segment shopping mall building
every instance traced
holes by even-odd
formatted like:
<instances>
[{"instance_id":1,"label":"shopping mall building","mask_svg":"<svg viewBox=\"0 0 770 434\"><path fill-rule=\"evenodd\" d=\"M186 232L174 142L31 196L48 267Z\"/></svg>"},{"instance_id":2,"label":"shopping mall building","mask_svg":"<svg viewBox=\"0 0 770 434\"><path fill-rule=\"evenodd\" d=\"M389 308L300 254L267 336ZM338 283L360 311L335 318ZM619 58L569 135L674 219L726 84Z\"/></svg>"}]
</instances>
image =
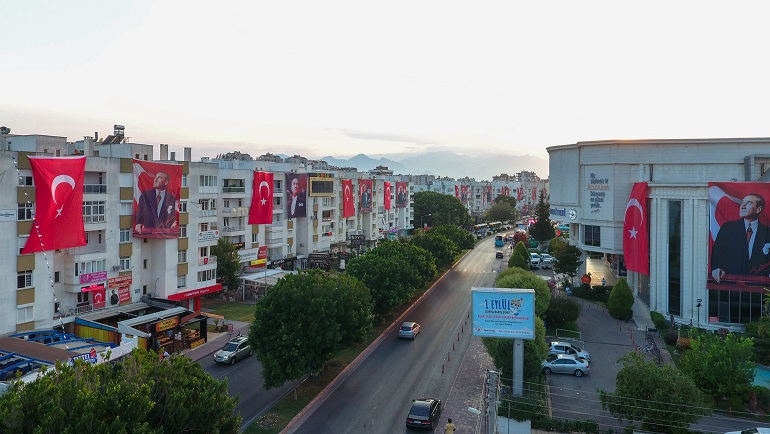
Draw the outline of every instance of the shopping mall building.
<instances>
[{"instance_id":1,"label":"shopping mall building","mask_svg":"<svg viewBox=\"0 0 770 434\"><path fill-rule=\"evenodd\" d=\"M693 324L712 329L740 329L744 323L757 320L762 315L762 298L770 283L767 270L770 260L747 271L724 275L718 283L712 275L711 247L722 223L728 218L719 213L730 208L729 219L739 220L738 211L746 195L758 194L769 200L770 138L728 139L618 140L584 142L547 148L551 162L549 175L551 218L569 224L571 242L587 253L602 256L616 275L626 277L639 302L679 323ZM646 219L649 236L649 275L626 270L623 257L624 219L629 208L629 197L634 182L647 182ZM759 260L765 240L764 229L760 229L749 244L759 251L751 260ZM747 240L742 240L743 247L726 252L736 258L747 256ZM770 220L763 205L759 217L760 227L766 228ZM769 256L770 249L764 248L764 256Z\"/></svg>"}]
</instances>

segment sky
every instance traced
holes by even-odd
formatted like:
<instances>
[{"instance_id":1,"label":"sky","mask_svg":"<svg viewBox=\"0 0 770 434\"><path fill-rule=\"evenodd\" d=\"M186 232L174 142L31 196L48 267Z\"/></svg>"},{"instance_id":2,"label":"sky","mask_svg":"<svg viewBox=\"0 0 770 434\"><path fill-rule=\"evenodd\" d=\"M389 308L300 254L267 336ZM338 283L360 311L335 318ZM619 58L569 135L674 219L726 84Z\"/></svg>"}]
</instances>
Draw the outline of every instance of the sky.
<instances>
[{"instance_id":1,"label":"sky","mask_svg":"<svg viewBox=\"0 0 770 434\"><path fill-rule=\"evenodd\" d=\"M171 151L191 146L193 159L236 150L255 156L265 153L344 158L361 153L396 158L432 151L451 151L461 154L494 153L548 158L547 147L596 140L623 139L768 137L770 97L768 2L756 1L548 1L251 1L80 1L1 0L0 7L0 122L14 133L66 136L71 142L98 132L101 138L111 133L114 124L122 124L131 142L149 144L169 143Z\"/></svg>"}]
</instances>

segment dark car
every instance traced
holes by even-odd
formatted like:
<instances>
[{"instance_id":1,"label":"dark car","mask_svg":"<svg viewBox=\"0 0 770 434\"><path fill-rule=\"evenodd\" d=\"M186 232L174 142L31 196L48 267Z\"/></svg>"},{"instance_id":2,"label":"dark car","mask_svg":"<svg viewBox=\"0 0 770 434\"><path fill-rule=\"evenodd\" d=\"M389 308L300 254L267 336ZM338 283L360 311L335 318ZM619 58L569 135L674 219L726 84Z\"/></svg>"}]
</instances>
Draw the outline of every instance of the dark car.
<instances>
[{"instance_id":1,"label":"dark car","mask_svg":"<svg viewBox=\"0 0 770 434\"><path fill-rule=\"evenodd\" d=\"M433 398L422 398L414 400L412 406L406 420L406 428L416 428L432 430L435 429L442 407L441 401Z\"/></svg>"},{"instance_id":2,"label":"dark car","mask_svg":"<svg viewBox=\"0 0 770 434\"><path fill-rule=\"evenodd\" d=\"M497 251L496 254L496 258L503 258L504 256L502 251Z\"/></svg>"}]
</instances>

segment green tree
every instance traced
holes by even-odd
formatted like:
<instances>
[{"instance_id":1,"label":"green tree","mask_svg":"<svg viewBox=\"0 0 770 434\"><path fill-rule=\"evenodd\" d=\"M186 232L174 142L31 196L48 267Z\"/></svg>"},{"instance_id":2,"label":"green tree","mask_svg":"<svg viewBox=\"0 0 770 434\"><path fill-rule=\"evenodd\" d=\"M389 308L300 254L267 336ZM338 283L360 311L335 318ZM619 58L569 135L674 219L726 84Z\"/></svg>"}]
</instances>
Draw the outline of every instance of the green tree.
<instances>
[{"instance_id":1,"label":"green tree","mask_svg":"<svg viewBox=\"0 0 770 434\"><path fill-rule=\"evenodd\" d=\"M570 323L575 323L580 315L582 306L571 297L555 297L550 300L549 305L545 313L544 318L550 327L560 327Z\"/></svg>"},{"instance_id":2,"label":"green tree","mask_svg":"<svg viewBox=\"0 0 770 434\"><path fill-rule=\"evenodd\" d=\"M530 254L527 246L521 240L515 244L511 257L515 256L519 256L526 264L530 264ZM511 260L509 260L509 266L511 266ZM523 269L529 269L528 265Z\"/></svg>"},{"instance_id":3,"label":"green tree","mask_svg":"<svg viewBox=\"0 0 770 434\"><path fill-rule=\"evenodd\" d=\"M632 308L634 301L634 296L625 278L620 278L611 290L608 300L608 312L613 318L620 319L628 319L632 317Z\"/></svg>"},{"instance_id":4,"label":"green tree","mask_svg":"<svg viewBox=\"0 0 770 434\"><path fill-rule=\"evenodd\" d=\"M415 280L407 282L410 287L415 288L422 287L436 276L437 271L432 254L426 250L406 240L401 240L397 241L385 241L369 252L368 254L380 257L387 261L393 258L400 258L405 261L405 265L412 268L416 271Z\"/></svg>"},{"instance_id":5,"label":"green tree","mask_svg":"<svg viewBox=\"0 0 770 434\"><path fill-rule=\"evenodd\" d=\"M225 286L232 290L239 288L239 282L238 273L241 268L240 259L234 244L224 238L220 238L217 243L211 250L213 255L217 257L217 275Z\"/></svg>"},{"instance_id":6,"label":"green tree","mask_svg":"<svg viewBox=\"0 0 770 434\"><path fill-rule=\"evenodd\" d=\"M249 329L249 341L262 365L263 384L266 389L282 385L286 381L298 379L307 374L321 370L336 352L354 342L361 342L372 328L372 303L369 290L362 282L352 276L344 275L329 276L318 269L284 277L257 302L255 309L255 319Z\"/></svg>"},{"instance_id":7,"label":"green tree","mask_svg":"<svg viewBox=\"0 0 770 434\"><path fill-rule=\"evenodd\" d=\"M682 356L680 363L680 369L692 379L699 388L716 399L735 397L741 398L745 397L753 382L755 364L752 359L754 343L752 338L743 338L731 333L722 339L716 334L705 334L698 337L692 338L690 348Z\"/></svg>"},{"instance_id":8,"label":"green tree","mask_svg":"<svg viewBox=\"0 0 770 434\"><path fill-rule=\"evenodd\" d=\"M429 223L434 226L445 224L452 224L468 228L472 225L472 220L467 209L460 200L453 196L429 191L418 192L413 195L414 203L414 214L413 221L415 227L419 226L421 217L431 215L423 219L425 223Z\"/></svg>"},{"instance_id":9,"label":"green tree","mask_svg":"<svg viewBox=\"0 0 770 434\"><path fill-rule=\"evenodd\" d=\"M666 365L659 367L638 353L631 353L619 359L624 366L617 375L614 393L599 391L603 409L610 411L616 418L631 421L640 421L642 430L661 433L686 434L690 425L711 412L702 393L691 379L673 366Z\"/></svg>"},{"instance_id":10,"label":"green tree","mask_svg":"<svg viewBox=\"0 0 770 434\"><path fill-rule=\"evenodd\" d=\"M387 259L376 255L366 254L350 260L347 267L347 274L357 278L369 288L373 305L373 310L376 315L382 316L388 313L396 306L408 301L413 294L420 277L417 270L405 258L394 256Z\"/></svg>"},{"instance_id":11,"label":"green tree","mask_svg":"<svg viewBox=\"0 0 770 434\"><path fill-rule=\"evenodd\" d=\"M515 210L517 202L516 198L510 196L502 195L502 194L497 196L494 200L495 205L496 204L506 204Z\"/></svg>"},{"instance_id":12,"label":"green tree","mask_svg":"<svg viewBox=\"0 0 770 434\"><path fill-rule=\"evenodd\" d=\"M459 227L452 225L441 225L432 227L430 231L430 235L444 235L455 243L461 249L469 249L474 247L475 243L475 237L467 231Z\"/></svg>"},{"instance_id":13,"label":"green tree","mask_svg":"<svg viewBox=\"0 0 770 434\"><path fill-rule=\"evenodd\" d=\"M543 242L555 238L555 229L550 218L550 205L545 199L545 191L541 190L538 202L536 206L536 221L530 228L529 232L530 236L539 242Z\"/></svg>"},{"instance_id":14,"label":"green tree","mask_svg":"<svg viewBox=\"0 0 770 434\"><path fill-rule=\"evenodd\" d=\"M535 318L535 340L524 340L524 363L523 377L529 379L533 379L537 378L540 372L542 362L546 357L548 350L548 345L545 338L545 326L541 318ZM482 341L487 351L494 361L495 366L501 369L505 377L511 377L513 370L513 340L505 338L492 338L484 337Z\"/></svg>"},{"instance_id":15,"label":"green tree","mask_svg":"<svg viewBox=\"0 0 770 434\"><path fill-rule=\"evenodd\" d=\"M523 273L509 273L499 277L496 282L496 287L501 288L518 288L533 289L535 292L535 314L540 317L543 317L550 303L551 298L550 289L547 283L539 276L531 272Z\"/></svg>"},{"instance_id":16,"label":"green tree","mask_svg":"<svg viewBox=\"0 0 770 434\"><path fill-rule=\"evenodd\" d=\"M8 391L0 397L0 432L19 433L153 433L240 433L241 416L233 414L238 398L228 396L226 381L216 379L204 372L200 364L185 357L175 357L162 362L155 353L138 349L113 364L92 365L79 362L74 366L58 363L48 374L39 376L35 382L14 382Z\"/></svg>"},{"instance_id":17,"label":"green tree","mask_svg":"<svg viewBox=\"0 0 770 434\"><path fill-rule=\"evenodd\" d=\"M511 221L515 222L518 218L518 212L512 207L506 203L495 203L490 207L484 215L484 220L493 222L498 221Z\"/></svg>"},{"instance_id":18,"label":"green tree","mask_svg":"<svg viewBox=\"0 0 770 434\"><path fill-rule=\"evenodd\" d=\"M565 274L569 276L571 280L576 276L578 267L584 262L580 260L581 254L580 249L575 246L567 244L559 251L555 252L554 256L557 261L553 266L554 272L561 274Z\"/></svg>"},{"instance_id":19,"label":"green tree","mask_svg":"<svg viewBox=\"0 0 770 434\"><path fill-rule=\"evenodd\" d=\"M523 259L520 255L516 254L512 254L509 259L507 264L510 269L514 269L529 270L528 262Z\"/></svg>"},{"instance_id":20,"label":"green tree","mask_svg":"<svg viewBox=\"0 0 770 434\"><path fill-rule=\"evenodd\" d=\"M437 269L438 268L452 263L459 252L458 246L451 240L445 236L440 234L434 235L430 233L416 236L411 239L411 242L420 247L426 250L432 254L435 260Z\"/></svg>"}]
</instances>

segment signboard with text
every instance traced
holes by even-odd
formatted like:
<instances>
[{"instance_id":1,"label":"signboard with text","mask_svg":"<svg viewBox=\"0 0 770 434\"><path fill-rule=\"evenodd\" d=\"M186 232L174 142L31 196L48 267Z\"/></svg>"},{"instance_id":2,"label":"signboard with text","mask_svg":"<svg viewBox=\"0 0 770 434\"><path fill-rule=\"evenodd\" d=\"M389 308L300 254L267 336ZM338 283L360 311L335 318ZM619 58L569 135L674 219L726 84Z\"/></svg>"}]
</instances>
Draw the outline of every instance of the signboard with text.
<instances>
[{"instance_id":1,"label":"signboard with text","mask_svg":"<svg viewBox=\"0 0 770 434\"><path fill-rule=\"evenodd\" d=\"M522 339L535 340L535 293L533 289L491 288L472 288L472 328L474 336Z\"/></svg>"}]
</instances>

